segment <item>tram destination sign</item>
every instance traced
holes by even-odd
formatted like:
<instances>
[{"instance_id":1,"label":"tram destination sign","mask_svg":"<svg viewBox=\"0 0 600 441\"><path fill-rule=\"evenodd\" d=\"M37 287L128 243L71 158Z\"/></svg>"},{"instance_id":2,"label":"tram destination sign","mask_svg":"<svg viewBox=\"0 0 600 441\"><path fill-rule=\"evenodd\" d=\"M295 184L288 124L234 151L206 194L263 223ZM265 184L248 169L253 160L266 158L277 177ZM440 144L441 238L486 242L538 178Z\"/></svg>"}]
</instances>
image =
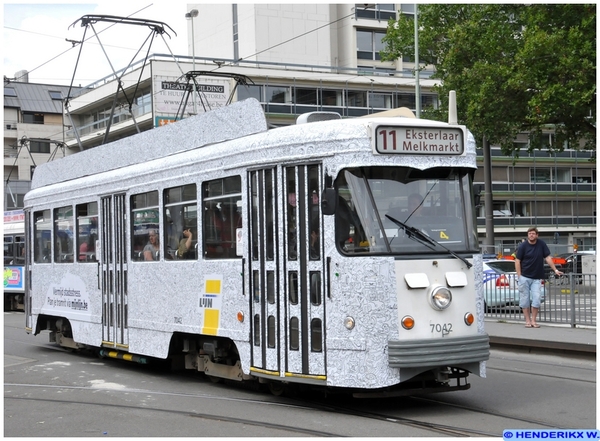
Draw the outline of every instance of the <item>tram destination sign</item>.
<instances>
[{"instance_id":1,"label":"tram destination sign","mask_svg":"<svg viewBox=\"0 0 600 441\"><path fill-rule=\"evenodd\" d=\"M381 154L429 155L462 155L464 151L463 131L459 128L443 127L407 127L379 126L376 128L375 147L376 151Z\"/></svg>"}]
</instances>

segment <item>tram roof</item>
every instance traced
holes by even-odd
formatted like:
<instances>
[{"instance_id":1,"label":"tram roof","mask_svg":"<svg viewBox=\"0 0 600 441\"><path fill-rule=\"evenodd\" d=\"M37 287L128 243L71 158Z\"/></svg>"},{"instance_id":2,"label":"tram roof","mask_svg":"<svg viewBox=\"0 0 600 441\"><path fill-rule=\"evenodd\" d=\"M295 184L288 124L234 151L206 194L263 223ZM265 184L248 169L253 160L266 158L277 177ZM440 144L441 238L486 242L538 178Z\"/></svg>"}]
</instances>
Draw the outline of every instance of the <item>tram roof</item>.
<instances>
[{"instance_id":1,"label":"tram roof","mask_svg":"<svg viewBox=\"0 0 600 441\"><path fill-rule=\"evenodd\" d=\"M238 138L267 130L267 121L261 105L256 99L250 98L215 110L183 119L174 123L159 127L53 161L37 166L32 179L32 189L133 165L191 150L210 144Z\"/></svg>"},{"instance_id":2,"label":"tram roof","mask_svg":"<svg viewBox=\"0 0 600 441\"><path fill-rule=\"evenodd\" d=\"M23 234L24 232L24 223L22 222L18 222L16 223L8 223L4 224L3 228L4 230L4 235L11 234Z\"/></svg>"}]
</instances>

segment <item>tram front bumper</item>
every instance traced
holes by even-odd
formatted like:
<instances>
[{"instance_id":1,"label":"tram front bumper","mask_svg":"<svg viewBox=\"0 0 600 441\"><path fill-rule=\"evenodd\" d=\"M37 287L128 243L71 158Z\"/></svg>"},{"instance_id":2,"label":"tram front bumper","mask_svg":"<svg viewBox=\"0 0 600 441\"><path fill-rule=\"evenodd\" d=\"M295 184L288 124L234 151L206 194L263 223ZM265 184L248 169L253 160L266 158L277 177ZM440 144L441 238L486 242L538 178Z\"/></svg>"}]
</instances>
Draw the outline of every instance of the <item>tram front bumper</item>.
<instances>
[{"instance_id":1,"label":"tram front bumper","mask_svg":"<svg viewBox=\"0 0 600 441\"><path fill-rule=\"evenodd\" d=\"M424 339L404 341L388 341L388 361L390 367L403 368L458 367L487 360L489 359L489 337L486 333L472 336L436 339Z\"/></svg>"}]
</instances>

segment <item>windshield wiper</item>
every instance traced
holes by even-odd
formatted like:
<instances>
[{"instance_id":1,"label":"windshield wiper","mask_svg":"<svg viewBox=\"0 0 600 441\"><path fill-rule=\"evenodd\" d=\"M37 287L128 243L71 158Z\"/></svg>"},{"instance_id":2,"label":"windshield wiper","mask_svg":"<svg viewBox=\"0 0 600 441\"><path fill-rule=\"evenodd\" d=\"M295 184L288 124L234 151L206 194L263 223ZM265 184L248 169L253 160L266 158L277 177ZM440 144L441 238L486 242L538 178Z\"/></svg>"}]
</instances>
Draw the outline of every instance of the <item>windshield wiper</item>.
<instances>
[{"instance_id":1,"label":"windshield wiper","mask_svg":"<svg viewBox=\"0 0 600 441\"><path fill-rule=\"evenodd\" d=\"M418 242L426 246L433 251L436 245L439 246L456 258L464 262L467 266L467 268L471 268L473 265L468 261L443 245L430 237L419 230L400 221L386 214L385 216L397 225L403 228L409 238Z\"/></svg>"}]
</instances>

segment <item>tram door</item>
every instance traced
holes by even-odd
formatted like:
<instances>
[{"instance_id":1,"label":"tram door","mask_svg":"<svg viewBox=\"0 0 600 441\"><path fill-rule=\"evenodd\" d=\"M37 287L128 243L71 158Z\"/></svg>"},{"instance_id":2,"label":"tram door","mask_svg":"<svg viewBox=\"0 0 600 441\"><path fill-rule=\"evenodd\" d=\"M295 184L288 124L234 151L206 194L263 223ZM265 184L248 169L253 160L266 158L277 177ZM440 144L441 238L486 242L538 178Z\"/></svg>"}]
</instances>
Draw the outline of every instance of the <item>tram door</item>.
<instances>
[{"instance_id":1,"label":"tram door","mask_svg":"<svg viewBox=\"0 0 600 441\"><path fill-rule=\"evenodd\" d=\"M302 165L256 171L249 173L250 207L250 275L252 331L252 363L254 368L273 375L323 379L325 374L324 335L323 272L320 205L318 199L321 175L320 165Z\"/></svg>"},{"instance_id":2,"label":"tram door","mask_svg":"<svg viewBox=\"0 0 600 441\"><path fill-rule=\"evenodd\" d=\"M127 256L125 244L126 234L125 194L120 194L103 197L101 201L100 228L100 237L101 245L100 262L101 269L100 273L102 297L103 346L124 349L128 347L127 306Z\"/></svg>"}]
</instances>

